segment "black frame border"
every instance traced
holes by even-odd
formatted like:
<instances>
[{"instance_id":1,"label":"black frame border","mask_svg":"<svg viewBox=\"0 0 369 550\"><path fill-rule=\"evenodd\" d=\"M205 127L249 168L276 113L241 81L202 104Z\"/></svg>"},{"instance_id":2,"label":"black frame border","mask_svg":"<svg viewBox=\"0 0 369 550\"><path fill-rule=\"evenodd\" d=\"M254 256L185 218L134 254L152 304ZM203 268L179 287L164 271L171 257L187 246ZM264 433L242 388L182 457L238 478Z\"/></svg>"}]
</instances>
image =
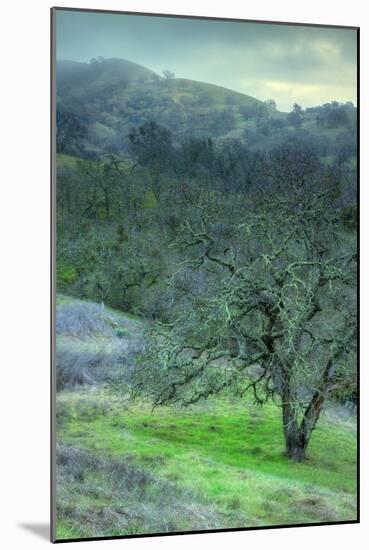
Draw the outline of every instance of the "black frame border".
<instances>
[{"instance_id":1,"label":"black frame border","mask_svg":"<svg viewBox=\"0 0 369 550\"><path fill-rule=\"evenodd\" d=\"M318 527L356 524L360 524L360 494L361 490L360 479L360 215L360 61L360 27L354 26L247 19L192 15L140 12L55 6L50 8L50 219L50 348L51 352L50 397L50 542L55 543L84 542L93 541L130 539L220 533L254 531L306 527ZM356 463L357 477L357 516L356 520L289 524L189 531L179 531L167 533L155 533L98 537L56 539L56 428L55 423L56 401L56 367L55 356L56 346L55 323L56 301L56 27L55 29L57 11L67 11L124 15L160 17L182 19L192 19L241 23L247 23L306 27L331 28L356 31L357 43L357 64L356 68L357 86L357 224L357 253L358 261L357 284L357 325L358 329L357 340L358 347L357 362L357 373L358 377L357 388L357 458Z\"/></svg>"}]
</instances>

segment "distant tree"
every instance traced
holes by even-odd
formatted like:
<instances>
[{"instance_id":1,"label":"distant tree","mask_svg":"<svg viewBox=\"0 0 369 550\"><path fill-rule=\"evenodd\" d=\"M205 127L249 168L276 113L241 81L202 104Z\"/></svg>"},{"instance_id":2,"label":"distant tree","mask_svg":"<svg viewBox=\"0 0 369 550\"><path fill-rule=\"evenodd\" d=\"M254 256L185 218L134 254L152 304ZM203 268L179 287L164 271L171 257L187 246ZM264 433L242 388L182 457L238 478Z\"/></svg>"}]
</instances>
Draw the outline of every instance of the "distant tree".
<instances>
[{"instance_id":1,"label":"distant tree","mask_svg":"<svg viewBox=\"0 0 369 550\"><path fill-rule=\"evenodd\" d=\"M331 103L326 103L321 106L314 109L316 113L316 122L318 126L330 128L337 128L343 126L347 126L350 121L349 113L352 113L355 109L351 101L344 104L336 101L332 101Z\"/></svg>"},{"instance_id":2,"label":"distant tree","mask_svg":"<svg viewBox=\"0 0 369 550\"><path fill-rule=\"evenodd\" d=\"M349 120L347 112L343 106L335 106L329 109L325 115L325 123L328 128L336 128L341 126L345 126Z\"/></svg>"},{"instance_id":3,"label":"distant tree","mask_svg":"<svg viewBox=\"0 0 369 550\"><path fill-rule=\"evenodd\" d=\"M269 118L264 120L262 120L257 124L258 132L258 133L266 137L270 135L272 131L272 127L270 124Z\"/></svg>"},{"instance_id":4,"label":"distant tree","mask_svg":"<svg viewBox=\"0 0 369 550\"><path fill-rule=\"evenodd\" d=\"M344 106L347 111L351 111L355 110L355 107L353 103L354 102L348 101L344 104Z\"/></svg>"},{"instance_id":5,"label":"distant tree","mask_svg":"<svg viewBox=\"0 0 369 550\"><path fill-rule=\"evenodd\" d=\"M224 140L219 144L216 150L216 168L217 181L213 183L222 193L231 194L243 192L250 193L251 189L258 185L258 179L261 174L261 164L263 161L261 155L252 151L237 139L229 138Z\"/></svg>"},{"instance_id":6,"label":"distant tree","mask_svg":"<svg viewBox=\"0 0 369 550\"><path fill-rule=\"evenodd\" d=\"M157 200L159 199L161 191L162 177L163 172L169 168L172 151L172 143L170 131L154 122L150 121L141 126L137 129L132 129L128 136L130 144L130 150L134 161L142 166L146 167L149 172L151 180L151 188Z\"/></svg>"},{"instance_id":7,"label":"distant tree","mask_svg":"<svg viewBox=\"0 0 369 550\"><path fill-rule=\"evenodd\" d=\"M286 126L286 123L284 119L280 118L271 118L269 122L269 125L272 131L279 131L283 130Z\"/></svg>"},{"instance_id":8,"label":"distant tree","mask_svg":"<svg viewBox=\"0 0 369 550\"><path fill-rule=\"evenodd\" d=\"M196 101L197 105L207 107L211 106L215 102L215 98L208 92L206 91L202 91L196 95ZM192 102L194 102L194 99L192 99Z\"/></svg>"},{"instance_id":9,"label":"distant tree","mask_svg":"<svg viewBox=\"0 0 369 550\"><path fill-rule=\"evenodd\" d=\"M251 118L255 117L257 110L254 105L242 105L239 107L239 111L242 116L247 120Z\"/></svg>"},{"instance_id":10,"label":"distant tree","mask_svg":"<svg viewBox=\"0 0 369 550\"><path fill-rule=\"evenodd\" d=\"M90 65L95 66L96 66L104 62L105 58L101 56L96 57L98 58L91 58L90 61Z\"/></svg>"},{"instance_id":11,"label":"distant tree","mask_svg":"<svg viewBox=\"0 0 369 550\"><path fill-rule=\"evenodd\" d=\"M341 132L337 134L335 141L335 148L338 154L343 156L347 158L351 158L357 156L357 139L356 128L345 128Z\"/></svg>"},{"instance_id":12,"label":"distant tree","mask_svg":"<svg viewBox=\"0 0 369 550\"><path fill-rule=\"evenodd\" d=\"M307 137L303 135L302 137L294 136L273 148L269 154L269 170L275 184L280 188L284 188L283 195L288 189L298 186L301 190L309 186L309 182L314 182L318 181L322 174L322 165L319 157L319 153L311 142L309 143Z\"/></svg>"},{"instance_id":13,"label":"distant tree","mask_svg":"<svg viewBox=\"0 0 369 550\"><path fill-rule=\"evenodd\" d=\"M263 125L265 121L269 118L269 112L266 104L265 103L261 103L257 106L256 113L256 122L257 126L259 126Z\"/></svg>"},{"instance_id":14,"label":"distant tree","mask_svg":"<svg viewBox=\"0 0 369 550\"><path fill-rule=\"evenodd\" d=\"M64 110L58 107L57 109L56 132L56 140L57 152L71 154L82 153L84 146L84 140L87 135L87 126L82 119L75 114Z\"/></svg>"},{"instance_id":15,"label":"distant tree","mask_svg":"<svg viewBox=\"0 0 369 550\"><path fill-rule=\"evenodd\" d=\"M322 116L318 114L315 119L316 121L316 125L319 127L323 127L324 125L324 120L323 116Z\"/></svg>"},{"instance_id":16,"label":"distant tree","mask_svg":"<svg viewBox=\"0 0 369 550\"><path fill-rule=\"evenodd\" d=\"M230 106L237 105L239 101L238 96L234 93L230 93L225 96L225 103Z\"/></svg>"},{"instance_id":17,"label":"distant tree","mask_svg":"<svg viewBox=\"0 0 369 550\"><path fill-rule=\"evenodd\" d=\"M216 177L216 167L217 161L216 148L213 139L209 138L205 139L193 137L189 137L183 140L180 148L176 149L176 154L173 159L173 163L172 167L183 187L183 181L188 178L201 182L206 179L213 185Z\"/></svg>"},{"instance_id":18,"label":"distant tree","mask_svg":"<svg viewBox=\"0 0 369 550\"><path fill-rule=\"evenodd\" d=\"M294 128L297 128L301 127L303 120L303 111L301 107L301 106L296 103L294 103L292 111L289 113L287 118L289 122Z\"/></svg>"},{"instance_id":19,"label":"distant tree","mask_svg":"<svg viewBox=\"0 0 369 550\"><path fill-rule=\"evenodd\" d=\"M211 120L210 131L213 132L217 135L222 135L228 132L234 127L235 123L235 119L234 114L232 110L229 109L227 110L212 112L209 116Z\"/></svg>"},{"instance_id":20,"label":"distant tree","mask_svg":"<svg viewBox=\"0 0 369 550\"><path fill-rule=\"evenodd\" d=\"M277 108L276 101L273 99L267 99L265 102L265 104L273 109L276 109Z\"/></svg>"},{"instance_id":21,"label":"distant tree","mask_svg":"<svg viewBox=\"0 0 369 550\"><path fill-rule=\"evenodd\" d=\"M163 74L165 78L165 79L169 80L170 79L174 79L176 74L168 69L164 69L166 70L163 70Z\"/></svg>"}]
</instances>

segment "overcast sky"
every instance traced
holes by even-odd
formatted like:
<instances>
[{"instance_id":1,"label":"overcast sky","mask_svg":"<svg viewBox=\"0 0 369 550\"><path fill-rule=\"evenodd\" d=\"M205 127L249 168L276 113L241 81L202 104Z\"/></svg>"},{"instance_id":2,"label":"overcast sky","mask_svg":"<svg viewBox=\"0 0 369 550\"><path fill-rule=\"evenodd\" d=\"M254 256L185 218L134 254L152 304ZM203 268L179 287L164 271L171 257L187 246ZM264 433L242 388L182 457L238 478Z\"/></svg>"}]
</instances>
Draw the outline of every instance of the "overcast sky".
<instances>
[{"instance_id":1,"label":"overcast sky","mask_svg":"<svg viewBox=\"0 0 369 550\"><path fill-rule=\"evenodd\" d=\"M332 100L356 102L356 34L355 30L265 24L255 23L214 21L85 12L57 11L56 28L57 58L79 61L87 61L98 56L123 58L140 64L162 75L163 68L172 70L177 77L188 78L220 85L255 97L262 100L274 97L280 110L289 111L295 101L305 107L317 105Z\"/></svg>"}]
</instances>

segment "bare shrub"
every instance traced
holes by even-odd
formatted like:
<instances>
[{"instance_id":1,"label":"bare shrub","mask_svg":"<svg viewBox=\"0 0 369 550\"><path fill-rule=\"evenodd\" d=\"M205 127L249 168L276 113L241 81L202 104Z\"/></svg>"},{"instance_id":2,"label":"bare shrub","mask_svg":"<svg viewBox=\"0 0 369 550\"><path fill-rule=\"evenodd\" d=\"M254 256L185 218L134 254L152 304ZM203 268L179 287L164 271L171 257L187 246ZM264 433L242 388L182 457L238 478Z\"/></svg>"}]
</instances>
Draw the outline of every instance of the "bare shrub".
<instances>
[{"instance_id":1,"label":"bare shrub","mask_svg":"<svg viewBox=\"0 0 369 550\"><path fill-rule=\"evenodd\" d=\"M111 336L113 333L112 323L104 313L100 306L94 303L89 303L79 303L67 304L57 307L56 316L56 334L72 335L78 337L84 337L96 334L107 336Z\"/></svg>"},{"instance_id":2,"label":"bare shrub","mask_svg":"<svg viewBox=\"0 0 369 550\"><path fill-rule=\"evenodd\" d=\"M90 384L94 385L109 378L108 373L114 360L111 354L102 351L96 352L88 352L76 349L72 349L62 348L57 351L57 358L56 362L57 374L57 390L70 387L86 384Z\"/></svg>"},{"instance_id":3,"label":"bare shrub","mask_svg":"<svg viewBox=\"0 0 369 550\"><path fill-rule=\"evenodd\" d=\"M137 354L143 350L143 340L141 328L138 322L101 309L96 303L76 303L58 306L56 318L57 346L56 355L57 391L85 384L94 385L114 379L118 374L128 380L131 373L135 366Z\"/></svg>"}]
</instances>

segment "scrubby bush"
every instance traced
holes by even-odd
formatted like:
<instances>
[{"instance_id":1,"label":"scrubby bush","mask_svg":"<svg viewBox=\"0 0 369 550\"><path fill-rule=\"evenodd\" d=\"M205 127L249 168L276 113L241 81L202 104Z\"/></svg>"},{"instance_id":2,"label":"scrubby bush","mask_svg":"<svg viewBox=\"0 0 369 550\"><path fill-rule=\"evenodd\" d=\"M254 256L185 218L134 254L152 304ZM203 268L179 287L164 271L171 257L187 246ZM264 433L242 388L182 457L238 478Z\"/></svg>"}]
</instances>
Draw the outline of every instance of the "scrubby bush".
<instances>
[{"instance_id":1,"label":"scrubby bush","mask_svg":"<svg viewBox=\"0 0 369 550\"><path fill-rule=\"evenodd\" d=\"M101 307L93 303L77 303L65 305L57 308L56 317L56 334L72 335L79 337L84 337L96 334L107 336L111 336L113 333L112 321L108 322L106 314L104 317Z\"/></svg>"},{"instance_id":2,"label":"scrubby bush","mask_svg":"<svg viewBox=\"0 0 369 550\"><path fill-rule=\"evenodd\" d=\"M96 303L77 303L57 306L56 324L57 340L56 365L56 374L57 390L83 385L94 385L114 379L124 369L127 380L135 365L137 354L143 350L143 342L139 326L133 321L126 320L127 326L122 326L123 321L120 317L101 309Z\"/></svg>"},{"instance_id":3,"label":"scrubby bush","mask_svg":"<svg viewBox=\"0 0 369 550\"><path fill-rule=\"evenodd\" d=\"M57 390L59 390L85 384L90 384L94 385L102 381L106 380L111 376L110 372L112 368L119 360L119 355L100 350L86 351L74 345L72 349L63 346L59 343L56 356Z\"/></svg>"}]
</instances>

